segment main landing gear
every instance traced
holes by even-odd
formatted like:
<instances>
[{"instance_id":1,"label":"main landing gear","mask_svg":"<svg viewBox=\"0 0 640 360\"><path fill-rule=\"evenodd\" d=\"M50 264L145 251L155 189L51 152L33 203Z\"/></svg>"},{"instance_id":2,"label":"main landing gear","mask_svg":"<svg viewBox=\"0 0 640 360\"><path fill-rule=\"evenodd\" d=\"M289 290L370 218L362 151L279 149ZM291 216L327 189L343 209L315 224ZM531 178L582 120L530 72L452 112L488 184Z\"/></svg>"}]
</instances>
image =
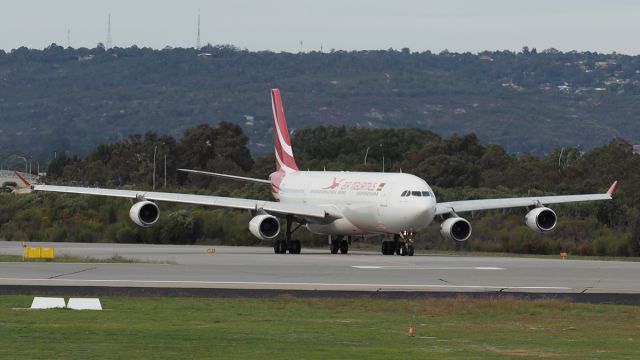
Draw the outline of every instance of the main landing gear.
<instances>
[{"instance_id":1,"label":"main landing gear","mask_svg":"<svg viewBox=\"0 0 640 360\"><path fill-rule=\"evenodd\" d=\"M286 254L288 250L289 254L301 254L301 244L300 240L296 240L292 239L292 234L300 228L303 225L300 223L292 230L293 217L289 214L286 219L286 230L284 239L278 239L274 240L274 252L277 254Z\"/></svg>"},{"instance_id":2,"label":"main landing gear","mask_svg":"<svg viewBox=\"0 0 640 360\"><path fill-rule=\"evenodd\" d=\"M404 241L401 241L401 235L399 234L394 235L394 241L382 241L382 255L389 255L414 256L414 251L413 239L414 233L408 233L403 233L404 237Z\"/></svg>"},{"instance_id":3,"label":"main landing gear","mask_svg":"<svg viewBox=\"0 0 640 360\"><path fill-rule=\"evenodd\" d=\"M329 236L330 244L330 248L331 254L337 254L339 250L341 254L346 254L348 253L349 245L351 242L351 236L348 236L346 240L345 241L344 236L339 235L341 236Z\"/></svg>"}]
</instances>

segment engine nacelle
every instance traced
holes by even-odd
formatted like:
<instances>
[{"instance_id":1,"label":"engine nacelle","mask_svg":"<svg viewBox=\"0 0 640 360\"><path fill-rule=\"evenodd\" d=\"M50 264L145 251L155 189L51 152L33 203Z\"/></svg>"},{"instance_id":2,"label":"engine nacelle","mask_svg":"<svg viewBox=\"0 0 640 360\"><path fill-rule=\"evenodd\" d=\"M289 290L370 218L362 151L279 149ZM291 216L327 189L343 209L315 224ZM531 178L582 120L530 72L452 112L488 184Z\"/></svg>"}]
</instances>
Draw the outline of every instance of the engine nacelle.
<instances>
[{"instance_id":1,"label":"engine nacelle","mask_svg":"<svg viewBox=\"0 0 640 360\"><path fill-rule=\"evenodd\" d=\"M272 240L279 234L280 228L279 222L276 217L269 215L258 215L253 217L249 223L249 229L252 234L258 238L262 240Z\"/></svg>"},{"instance_id":2,"label":"engine nacelle","mask_svg":"<svg viewBox=\"0 0 640 360\"><path fill-rule=\"evenodd\" d=\"M440 233L445 237L451 240L459 242L463 242L469 239L471 234L472 230L471 224L465 219L460 217L452 217L445 220L441 225Z\"/></svg>"},{"instance_id":3,"label":"engine nacelle","mask_svg":"<svg viewBox=\"0 0 640 360\"><path fill-rule=\"evenodd\" d=\"M147 227L151 226L157 222L160 216L160 211L157 205L150 201L143 201L135 203L130 210L129 215L132 221L136 224L143 227Z\"/></svg>"},{"instance_id":4,"label":"engine nacelle","mask_svg":"<svg viewBox=\"0 0 640 360\"><path fill-rule=\"evenodd\" d=\"M557 221L557 217L554 211L548 208L544 207L538 207L528 212L525 216L525 221L527 226L533 230L538 232L543 233L547 232L553 229L556 225Z\"/></svg>"}]
</instances>

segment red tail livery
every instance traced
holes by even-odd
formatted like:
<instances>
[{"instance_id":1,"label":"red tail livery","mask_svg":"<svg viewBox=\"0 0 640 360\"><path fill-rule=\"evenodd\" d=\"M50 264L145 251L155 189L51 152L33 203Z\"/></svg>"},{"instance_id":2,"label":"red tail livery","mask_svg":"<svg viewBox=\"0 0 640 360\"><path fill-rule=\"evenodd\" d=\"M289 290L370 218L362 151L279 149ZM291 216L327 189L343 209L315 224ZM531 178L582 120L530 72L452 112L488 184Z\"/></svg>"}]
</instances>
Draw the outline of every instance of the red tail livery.
<instances>
[{"instance_id":1,"label":"red tail livery","mask_svg":"<svg viewBox=\"0 0 640 360\"><path fill-rule=\"evenodd\" d=\"M291 143L284 113L279 89L272 89L271 94L273 118L273 132L277 170L287 173L295 172L299 170L294 158Z\"/></svg>"}]
</instances>

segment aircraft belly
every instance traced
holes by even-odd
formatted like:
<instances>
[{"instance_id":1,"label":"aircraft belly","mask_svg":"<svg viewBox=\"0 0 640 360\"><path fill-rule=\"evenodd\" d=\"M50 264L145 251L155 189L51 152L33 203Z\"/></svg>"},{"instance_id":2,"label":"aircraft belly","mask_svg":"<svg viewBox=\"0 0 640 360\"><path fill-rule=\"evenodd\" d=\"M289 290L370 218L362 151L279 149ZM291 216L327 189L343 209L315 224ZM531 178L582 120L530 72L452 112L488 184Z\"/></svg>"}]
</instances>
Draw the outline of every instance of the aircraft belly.
<instances>
[{"instance_id":1,"label":"aircraft belly","mask_svg":"<svg viewBox=\"0 0 640 360\"><path fill-rule=\"evenodd\" d=\"M364 204L360 206L353 205L346 209L344 209L344 216L352 223L359 228L371 232L384 232L388 231L379 206L371 204Z\"/></svg>"},{"instance_id":2,"label":"aircraft belly","mask_svg":"<svg viewBox=\"0 0 640 360\"><path fill-rule=\"evenodd\" d=\"M359 228L353 224L349 220L342 218L334 221L328 224L322 224L308 223L306 226L309 231L316 234L329 235L367 235L372 233L370 232Z\"/></svg>"}]
</instances>

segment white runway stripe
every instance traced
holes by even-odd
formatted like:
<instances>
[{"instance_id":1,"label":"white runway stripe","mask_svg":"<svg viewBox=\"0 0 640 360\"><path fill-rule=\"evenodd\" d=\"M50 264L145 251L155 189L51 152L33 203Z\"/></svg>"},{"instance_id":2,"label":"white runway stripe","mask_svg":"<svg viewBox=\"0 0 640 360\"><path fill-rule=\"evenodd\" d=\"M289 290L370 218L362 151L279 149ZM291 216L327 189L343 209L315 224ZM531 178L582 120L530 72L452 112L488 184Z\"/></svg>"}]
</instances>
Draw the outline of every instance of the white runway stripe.
<instances>
[{"instance_id":1,"label":"white runway stripe","mask_svg":"<svg viewBox=\"0 0 640 360\"><path fill-rule=\"evenodd\" d=\"M71 285L81 286L88 283L109 283L128 284L131 286L138 284L173 284L178 285L182 284L205 285L245 285L264 286L268 287L275 286L328 287L377 288L389 288L400 289L404 288L419 289L458 289L481 290L570 290L573 288L565 287L541 286L511 286L507 285L503 286L489 285L460 285L438 284L384 284L362 283L332 283L278 282L244 282L222 281L179 281L167 280L163 281L149 280L123 280L93 279L89 280L77 279L62 279L58 278L54 279L30 278L0 278L0 281L36 282L41 283L67 283Z\"/></svg>"},{"instance_id":2,"label":"white runway stripe","mask_svg":"<svg viewBox=\"0 0 640 360\"><path fill-rule=\"evenodd\" d=\"M362 269L372 269L395 270L506 270L505 268L495 267L436 267L414 266L352 266L353 268Z\"/></svg>"}]
</instances>

